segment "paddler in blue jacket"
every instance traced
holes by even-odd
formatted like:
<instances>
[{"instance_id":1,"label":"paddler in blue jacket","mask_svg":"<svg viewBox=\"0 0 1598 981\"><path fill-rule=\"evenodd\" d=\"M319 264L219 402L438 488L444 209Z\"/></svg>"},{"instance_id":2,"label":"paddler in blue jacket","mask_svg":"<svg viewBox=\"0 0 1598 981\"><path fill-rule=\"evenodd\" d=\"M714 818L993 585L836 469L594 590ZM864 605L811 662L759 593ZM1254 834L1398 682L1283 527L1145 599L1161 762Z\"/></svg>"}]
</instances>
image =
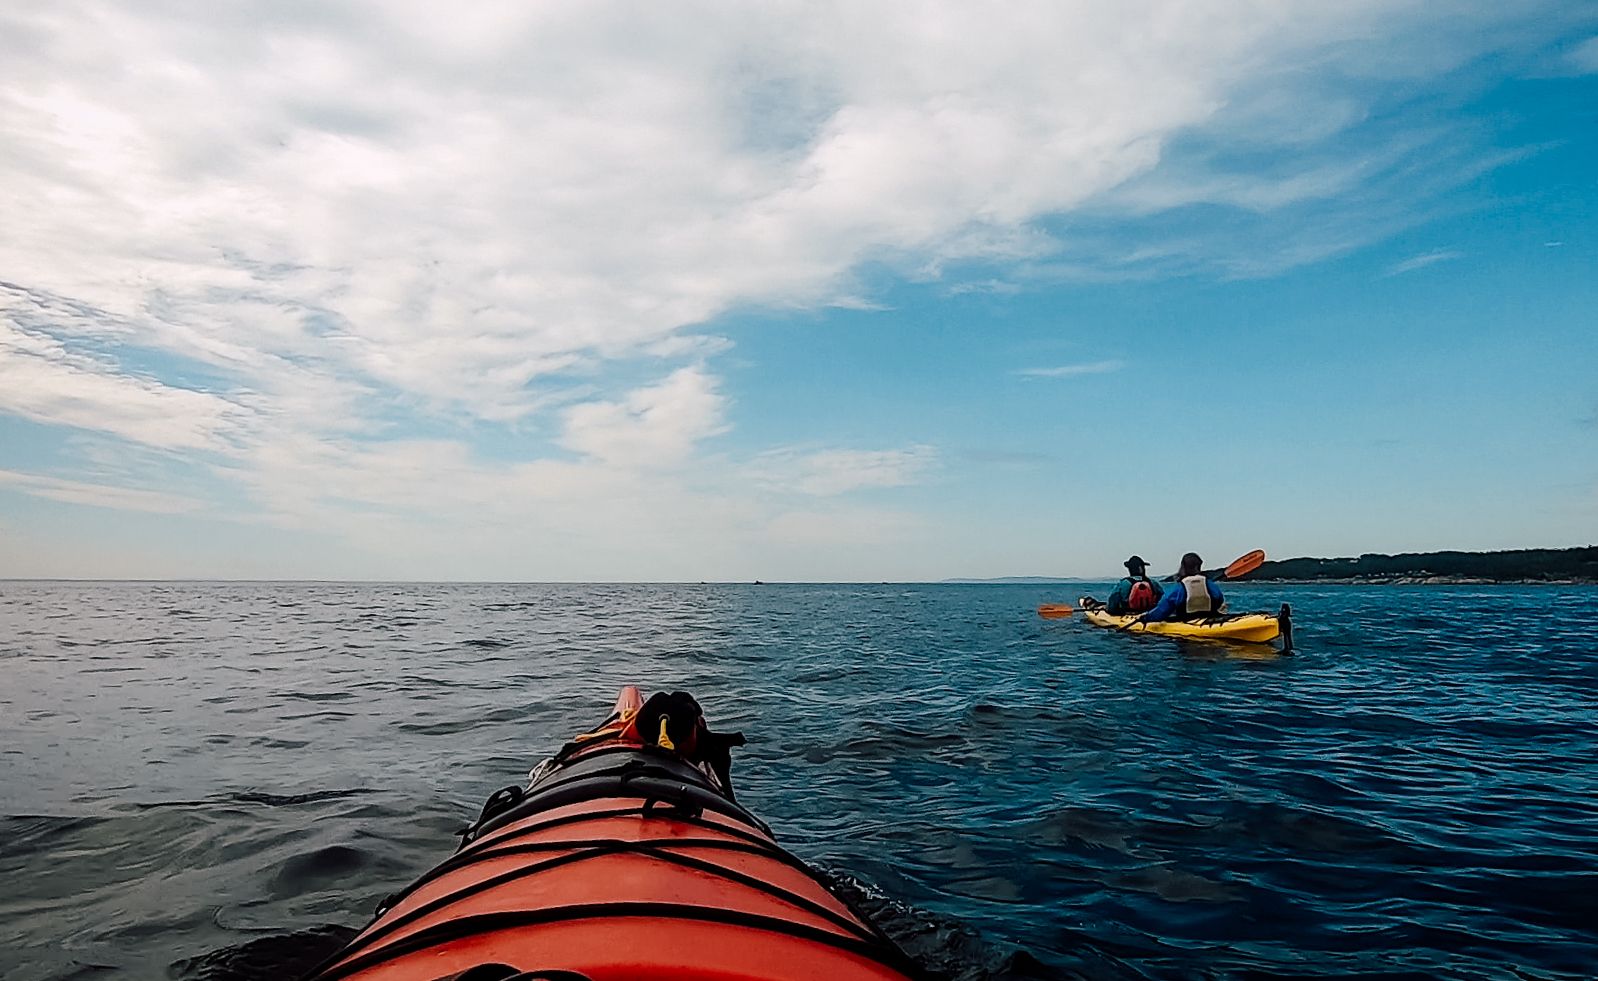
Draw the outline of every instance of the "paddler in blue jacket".
<instances>
[{"instance_id":1,"label":"paddler in blue jacket","mask_svg":"<svg viewBox=\"0 0 1598 981\"><path fill-rule=\"evenodd\" d=\"M1189 551L1182 558L1177 582L1165 591L1159 603L1151 610L1139 616L1136 621L1154 622L1197 619L1219 614L1225 599L1218 586L1203 574L1201 557Z\"/></svg>"},{"instance_id":2,"label":"paddler in blue jacket","mask_svg":"<svg viewBox=\"0 0 1598 981\"><path fill-rule=\"evenodd\" d=\"M1120 580L1110 594L1105 605L1108 613L1115 615L1144 612L1152 609L1157 605L1163 594L1163 588L1146 575L1147 563L1139 556L1133 555L1124 564L1128 571L1128 576Z\"/></svg>"}]
</instances>

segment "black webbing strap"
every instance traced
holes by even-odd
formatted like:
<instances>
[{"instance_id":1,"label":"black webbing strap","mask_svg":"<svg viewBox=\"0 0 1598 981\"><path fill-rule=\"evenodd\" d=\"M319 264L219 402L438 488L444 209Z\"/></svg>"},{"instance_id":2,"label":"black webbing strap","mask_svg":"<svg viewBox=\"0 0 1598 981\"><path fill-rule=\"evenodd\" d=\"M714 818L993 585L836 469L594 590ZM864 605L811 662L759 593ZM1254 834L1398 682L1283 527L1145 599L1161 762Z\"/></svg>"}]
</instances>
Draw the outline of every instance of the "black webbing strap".
<instances>
[{"instance_id":1,"label":"black webbing strap","mask_svg":"<svg viewBox=\"0 0 1598 981\"><path fill-rule=\"evenodd\" d=\"M645 812L643 806L630 806L583 813L566 815L527 825L489 839L476 842L452 856L383 901L377 915L397 904L421 886L453 870L499 853L513 854L512 848L523 848L529 851L538 850L536 845L514 845L521 838L557 827L619 817L642 816ZM674 814L664 815L674 822L713 831L748 843L821 882L804 862L782 848L769 838L743 829L698 817Z\"/></svg>"},{"instance_id":2,"label":"black webbing strap","mask_svg":"<svg viewBox=\"0 0 1598 981\"><path fill-rule=\"evenodd\" d=\"M478 964L461 972L434 979L432 981L593 981L588 976L572 971L557 969L522 971L515 967L501 963Z\"/></svg>"},{"instance_id":3,"label":"black webbing strap","mask_svg":"<svg viewBox=\"0 0 1598 981\"><path fill-rule=\"evenodd\" d=\"M576 815L569 815L525 827L478 844L451 857L385 900L378 915L391 908L424 885L454 870L501 855L537 853L541 851L583 847L578 841L517 843L523 837L556 827L588 821L644 814L643 807L629 807ZM811 866L767 837L756 835L742 829L697 817L672 815L673 823L690 825L733 839L671 839L670 842L703 842L704 847L720 847L763 854L805 875L848 909L877 936L887 942L887 938L873 920L833 891ZM619 840L614 838L582 839L581 842L603 843Z\"/></svg>"},{"instance_id":4,"label":"black webbing strap","mask_svg":"<svg viewBox=\"0 0 1598 981\"><path fill-rule=\"evenodd\" d=\"M344 955L370 947L382 938L460 901L506 884L560 867L598 858L622 854L647 854L650 858L692 869L754 889L822 919L863 941L882 940L868 920L855 921L806 897L746 873L712 862L675 852L678 842L608 840L588 847L572 847L567 853L475 881L396 916L362 936L345 949Z\"/></svg>"},{"instance_id":5,"label":"black webbing strap","mask_svg":"<svg viewBox=\"0 0 1598 981\"><path fill-rule=\"evenodd\" d=\"M498 830L492 837L480 838L443 864L465 857L475 848L492 846L551 828L588 821L630 816L643 816L645 812L641 804L564 815L520 826L508 831ZM685 815L661 813L660 818L713 829L734 836L757 842L767 842L771 839L763 832L708 820L702 817L690 817Z\"/></svg>"},{"instance_id":6,"label":"black webbing strap","mask_svg":"<svg viewBox=\"0 0 1598 981\"><path fill-rule=\"evenodd\" d=\"M914 978L923 977L921 970L892 944L874 940L870 942L778 918L732 910L659 902L621 902L584 904L540 910L499 912L465 917L430 927L380 948L335 964L311 976L318 981L334 981L409 954L461 939L502 930L587 919L628 918L658 918L722 924L778 934L849 952Z\"/></svg>"},{"instance_id":7,"label":"black webbing strap","mask_svg":"<svg viewBox=\"0 0 1598 981\"><path fill-rule=\"evenodd\" d=\"M543 809L552 809L586 799L635 796L686 803L695 797L694 805L728 816L769 836L772 829L726 794L714 787L698 769L680 758L661 755L662 751L641 754L636 746L610 747L566 765L573 770L541 781L527 790L521 799L474 824L463 836L463 845L477 839L486 832L524 818ZM629 758L618 765L593 767L584 765L597 756L604 755L608 753L627 753ZM654 790L633 792L628 785L634 781L657 781ZM577 795L576 790L585 787L586 793Z\"/></svg>"}]
</instances>

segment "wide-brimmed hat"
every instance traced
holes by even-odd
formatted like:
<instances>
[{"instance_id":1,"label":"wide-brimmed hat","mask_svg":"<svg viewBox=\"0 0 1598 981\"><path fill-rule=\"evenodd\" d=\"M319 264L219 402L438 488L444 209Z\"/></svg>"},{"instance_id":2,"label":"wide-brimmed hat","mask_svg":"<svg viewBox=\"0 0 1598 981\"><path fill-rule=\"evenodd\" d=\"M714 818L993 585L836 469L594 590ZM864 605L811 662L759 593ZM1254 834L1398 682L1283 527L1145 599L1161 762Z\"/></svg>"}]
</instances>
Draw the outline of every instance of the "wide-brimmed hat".
<instances>
[{"instance_id":1,"label":"wide-brimmed hat","mask_svg":"<svg viewBox=\"0 0 1598 981\"><path fill-rule=\"evenodd\" d=\"M1140 569L1146 569L1149 564L1139 556L1133 555L1123 564L1127 569L1134 572Z\"/></svg>"}]
</instances>

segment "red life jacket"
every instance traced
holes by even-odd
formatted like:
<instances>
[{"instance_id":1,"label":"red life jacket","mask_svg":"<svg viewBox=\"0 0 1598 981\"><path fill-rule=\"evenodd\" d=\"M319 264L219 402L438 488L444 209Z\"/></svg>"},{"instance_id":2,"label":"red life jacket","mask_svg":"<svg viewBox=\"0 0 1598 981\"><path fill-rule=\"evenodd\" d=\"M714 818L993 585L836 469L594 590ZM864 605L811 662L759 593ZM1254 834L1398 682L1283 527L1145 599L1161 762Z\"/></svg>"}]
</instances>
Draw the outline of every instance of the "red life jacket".
<instances>
[{"instance_id":1,"label":"red life jacket","mask_svg":"<svg viewBox=\"0 0 1598 981\"><path fill-rule=\"evenodd\" d=\"M1152 585L1146 578L1133 583L1129 593L1127 604L1129 609L1134 612L1143 612L1154 608L1157 604L1158 598Z\"/></svg>"}]
</instances>

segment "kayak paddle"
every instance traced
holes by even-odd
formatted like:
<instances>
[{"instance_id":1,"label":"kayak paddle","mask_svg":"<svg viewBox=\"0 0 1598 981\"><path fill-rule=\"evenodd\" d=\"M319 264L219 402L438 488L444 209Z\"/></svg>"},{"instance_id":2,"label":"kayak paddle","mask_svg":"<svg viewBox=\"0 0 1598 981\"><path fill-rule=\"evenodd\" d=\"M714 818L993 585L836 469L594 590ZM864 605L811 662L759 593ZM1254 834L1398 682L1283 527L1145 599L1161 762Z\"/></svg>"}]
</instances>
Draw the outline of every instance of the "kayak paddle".
<instances>
[{"instance_id":1,"label":"kayak paddle","mask_svg":"<svg viewBox=\"0 0 1598 981\"><path fill-rule=\"evenodd\" d=\"M1266 560L1266 553L1262 550L1257 549L1237 558L1223 570L1203 570L1202 574L1208 579L1219 580L1238 578L1255 570ZM1162 578L1161 582L1175 582L1180 577L1176 572Z\"/></svg>"},{"instance_id":2,"label":"kayak paddle","mask_svg":"<svg viewBox=\"0 0 1598 981\"><path fill-rule=\"evenodd\" d=\"M1262 565L1266 558L1266 554L1263 550L1257 549L1240 557L1233 562L1216 578L1223 579L1235 579L1254 571Z\"/></svg>"}]
</instances>

